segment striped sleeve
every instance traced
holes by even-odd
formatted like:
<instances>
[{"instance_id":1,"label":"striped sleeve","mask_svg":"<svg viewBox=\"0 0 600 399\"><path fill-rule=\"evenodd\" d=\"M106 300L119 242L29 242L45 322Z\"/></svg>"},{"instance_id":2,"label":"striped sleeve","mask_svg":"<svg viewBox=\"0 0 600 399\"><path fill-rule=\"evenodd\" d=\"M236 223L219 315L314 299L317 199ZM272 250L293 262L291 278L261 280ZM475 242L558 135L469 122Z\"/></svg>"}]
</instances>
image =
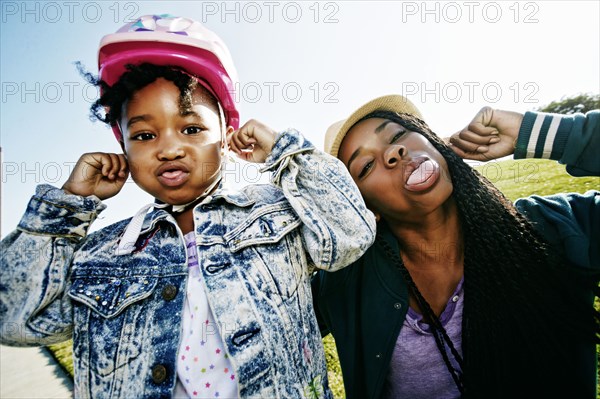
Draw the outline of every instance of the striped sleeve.
<instances>
[{"instance_id":1,"label":"striped sleeve","mask_svg":"<svg viewBox=\"0 0 600 399\"><path fill-rule=\"evenodd\" d=\"M574 122L574 116L555 114L530 112L526 112L521 125L514 155L514 159L531 158L535 158L559 160L564 151L570 133Z\"/></svg>"},{"instance_id":2,"label":"striped sleeve","mask_svg":"<svg viewBox=\"0 0 600 399\"><path fill-rule=\"evenodd\" d=\"M596 176L600 175L600 122L600 110L589 111L586 115L580 113L569 115L554 114L537 112L526 112L520 127L519 133L515 147L514 159L532 158L549 159L558 161L563 164L567 165L567 172L575 176Z\"/></svg>"}]
</instances>

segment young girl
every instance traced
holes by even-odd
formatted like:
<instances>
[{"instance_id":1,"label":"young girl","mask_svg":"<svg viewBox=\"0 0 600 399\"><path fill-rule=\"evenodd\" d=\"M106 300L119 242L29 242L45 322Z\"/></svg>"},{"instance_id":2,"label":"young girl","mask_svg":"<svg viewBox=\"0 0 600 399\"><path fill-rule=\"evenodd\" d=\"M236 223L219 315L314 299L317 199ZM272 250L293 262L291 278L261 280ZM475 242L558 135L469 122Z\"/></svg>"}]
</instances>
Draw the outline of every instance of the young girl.
<instances>
[{"instance_id":1,"label":"young girl","mask_svg":"<svg viewBox=\"0 0 600 399\"><path fill-rule=\"evenodd\" d=\"M102 39L99 55L101 98L91 107L95 115L112 126L124 154L84 153L61 190L44 184L38 187L17 229L2 241L3 269L0 290L0 323L20 327L2 335L2 344L21 346L48 344L74 338L75 397L147 398L166 397L275 397L280 398L331 397L320 336L313 312L309 277L314 266L334 271L356 260L373 241L375 224L352 181L337 160L317 150L293 129L278 134L261 123L252 120L236 131L238 118L232 91L235 73L228 51L218 37L193 20L164 16L145 16ZM157 199L155 203L142 208L132 219L121 221L87 236L86 231L105 206L102 201L119 193L129 174L138 185ZM235 194L224 189L222 181L223 151L228 145L246 160L265 163L264 170L273 172L273 185L251 186Z\"/></svg>"},{"instance_id":2,"label":"young girl","mask_svg":"<svg viewBox=\"0 0 600 399\"><path fill-rule=\"evenodd\" d=\"M319 272L313 287L321 319L335 338L348 398L526 398L595 398L597 357L594 343L593 290L597 295L600 266L600 192L520 199L514 206L484 178L474 171L428 128L413 105L402 96L385 96L366 103L346 120L332 126L326 135L326 150L344 162L369 207L379 220L376 242L357 263L334 273ZM597 152L600 147L599 112L566 117L531 113L524 115L484 108L469 127L452 138L457 153L493 158L512 154L515 143L520 157L537 155L568 163L570 173L600 174Z\"/></svg>"}]
</instances>

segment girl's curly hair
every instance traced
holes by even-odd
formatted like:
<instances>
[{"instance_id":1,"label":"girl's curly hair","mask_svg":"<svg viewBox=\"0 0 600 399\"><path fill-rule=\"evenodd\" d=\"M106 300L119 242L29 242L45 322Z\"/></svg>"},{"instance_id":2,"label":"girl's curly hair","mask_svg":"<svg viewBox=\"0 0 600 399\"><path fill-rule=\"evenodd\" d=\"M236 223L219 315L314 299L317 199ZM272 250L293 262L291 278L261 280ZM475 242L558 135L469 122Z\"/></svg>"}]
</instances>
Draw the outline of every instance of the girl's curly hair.
<instances>
[{"instance_id":1,"label":"girl's curly hair","mask_svg":"<svg viewBox=\"0 0 600 399\"><path fill-rule=\"evenodd\" d=\"M76 63L79 72L88 82L100 88L102 93L99 99L90 106L90 119L99 120L113 127L119 122L122 116L123 105L137 91L152 83L160 77L172 82L180 90L180 109L184 112L190 110L192 103L192 96L199 84L197 79L177 67L156 65L149 63L144 63L137 65L126 65L126 71L114 85L110 86L106 83L85 70L80 63ZM217 100L211 95L211 100L217 105Z\"/></svg>"},{"instance_id":2,"label":"girl's curly hair","mask_svg":"<svg viewBox=\"0 0 600 399\"><path fill-rule=\"evenodd\" d=\"M542 235L513 205L499 190L458 156L421 120L411 115L377 110L361 120L375 117L388 119L426 137L447 161L464 239L464 302L462 334L464 397L488 398L543 397L587 397L595 392L582 392L594 378L593 369L584 374L580 365L592 360L599 332L599 317L589 300L598 294L599 273L585 272L567 262L555 248L550 247Z\"/></svg>"}]
</instances>

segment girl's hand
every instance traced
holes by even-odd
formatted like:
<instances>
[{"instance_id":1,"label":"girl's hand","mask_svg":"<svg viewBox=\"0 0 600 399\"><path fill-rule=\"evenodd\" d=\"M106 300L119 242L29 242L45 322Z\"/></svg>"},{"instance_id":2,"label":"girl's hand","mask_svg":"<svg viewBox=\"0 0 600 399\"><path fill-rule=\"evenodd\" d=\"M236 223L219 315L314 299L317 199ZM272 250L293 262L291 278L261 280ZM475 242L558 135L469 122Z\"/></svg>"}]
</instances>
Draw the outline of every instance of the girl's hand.
<instances>
[{"instance_id":1,"label":"girl's hand","mask_svg":"<svg viewBox=\"0 0 600 399\"><path fill-rule=\"evenodd\" d=\"M127 160L123 154L101 153L87 153L80 157L67 181L63 186L62 189L69 193L82 196L94 195L102 200L110 198L116 195L122 188L129 175Z\"/></svg>"},{"instance_id":2,"label":"girl's hand","mask_svg":"<svg viewBox=\"0 0 600 399\"><path fill-rule=\"evenodd\" d=\"M460 131L452 135L447 141L456 154L463 158L483 161L487 161L513 154L520 126L523 118L522 114L515 112L493 109L490 107L483 107L476 115L469 125Z\"/></svg>"},{"instance_id":3,"label":"girl's hand","mask_svg":"<svg viewBox=\"0 0 600 399\"><path fill-rule=\"evenodd\" d=\"M227 136L227 141L230 149L236 153L239 158L250 162L263 163L271 151L275 141L276 132L267 126L255 120L250 120L241 127Z\"/></svg>"}]
</instances>

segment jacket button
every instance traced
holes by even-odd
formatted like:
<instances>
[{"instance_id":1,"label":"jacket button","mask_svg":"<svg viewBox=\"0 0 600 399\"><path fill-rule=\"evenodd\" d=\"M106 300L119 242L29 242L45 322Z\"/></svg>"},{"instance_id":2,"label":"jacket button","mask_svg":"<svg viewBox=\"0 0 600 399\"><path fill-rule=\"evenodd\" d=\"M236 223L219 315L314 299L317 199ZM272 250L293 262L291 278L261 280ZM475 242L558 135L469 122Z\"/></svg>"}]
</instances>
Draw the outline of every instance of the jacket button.
<instances>
[{"instance_id":1,"label":"jacket button","mask_svg":"<svg viewBox=\"0 0 600 399\"><path fill-rule=\"evenodd\" d=\"M73 218L69 218L68 221L72 226L77 226L82 223L82 220L79 219L75 217L71 217Z\"/></svg>"},{"instance_id":2,"label":"jacket button","mask_svg":"<svg viewBox=\"0 0 600 399\"><path fill-rule=\"evenodd\" d=\"M398 302L399 303L395 303L394 306L394 308L398 310L402 308L402 304Z\"/></svg>"},{"instance_id":3,"label":"jacket button","mask_svg":"<svg viewBox=\"0 0 600 399\"><path fill-rule=\"evenodd\" d=\"M165 366L158 364L160 365L155 365L152 369L152 379L154 383L159 384L165 381L167 377L167 371Z\"/></svg>"},{"instance_id":4,"label":"jacket button","mask_svg":"<svg viewBox=\"0 0 600 399\"><path fill-rule=\"evenodd\" d=\"M163 299L167 301L170 301L174 299L177 294L177 289L174 285L170 284L167 284L163 289L161 293Z\"/></svg>"}]
</instances>

